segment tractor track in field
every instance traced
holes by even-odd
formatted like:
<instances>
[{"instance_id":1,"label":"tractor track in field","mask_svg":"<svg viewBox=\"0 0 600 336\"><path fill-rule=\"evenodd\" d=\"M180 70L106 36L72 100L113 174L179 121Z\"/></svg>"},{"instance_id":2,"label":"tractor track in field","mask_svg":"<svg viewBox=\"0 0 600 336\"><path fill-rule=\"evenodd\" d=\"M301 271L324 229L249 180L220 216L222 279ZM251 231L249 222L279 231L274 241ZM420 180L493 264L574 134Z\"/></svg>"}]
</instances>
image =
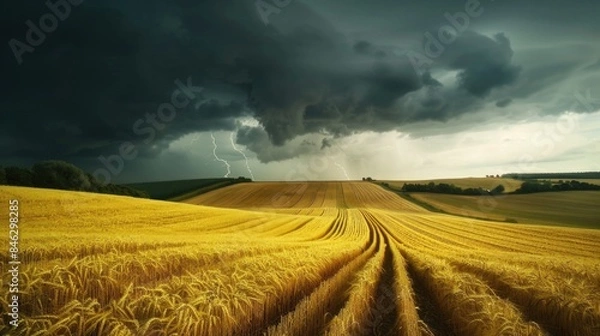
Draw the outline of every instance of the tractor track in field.
<instances>
[{"instance_id":1,"label":"tractor track in field","mask_svg":"<svg viewBox=\"0 0 600 336\"><path fill-rule=\"evenodd\" d=\"M390 240L384 227L380 224L376 218L366 211L361 211L362 215L369 224L375 228L381 238L381 243L385 245L384 260L375 295L371 309L370 316L368 323L363 330L365 331L365 335L380 336L392 336L397 335L399 324L397 320L398 310L397 298L399 297L394 287L394 279L395 273L392 254L390 244Z\"/></svg>"},{"instance_id":2,"label":"tractor track in field","mask_svg":"<svg viewBox=\"0 0 600 336\"><path fill-rule=\"evenodd\" d=\"M398 309L396 301L397 295L394 289L394 270L391 251L389 246L387 246L385 252L383 267L372 309L368 335L379 336L392 336L397 335L398 323L396 319L398 315Z\"/></svg>"},{"instance_id":3,"label":"tractor track in field","mask_svg":"<svg viewBox=\"0 0 600 336\"><path fill-rule=\"evenodd\" d=\"M276 315L267 320L263 327L253 331L249 331L245 334L254 336L263 335L277 335L283 331L287 334L292 335L323 335L327 328L328 323L341 311L347 301L347 297L351 284L350 282L345 280L349 277L354 277L367 263L372 258L379 247L380 242L377 240L369 240L369 247L366 247L362 254L344 266L339 268L327 278L322 281L320 285L312 289L308 295L297 298L291 306L282 310ZM303 315L304 321L313 323L296 323L298 319L295 315ZM319 309L307 309L318 305ZM369 231L374 231L371 227Z\"/></svg>"},{"instance_id":4,"label":"tractor track in field","mask_svg":"<svg viewBox=\"0 0 600 336\"><path fill-rule=\"evenodd\" d=\"M435 304L435 300L433 296L426 287L418 276L416 271L409 261L407 268L408 277L412 280L413 290L415 294L415 303L419 316L422 321L432 333L434 336L460 336L452 331L452 328L448 322L443 320L441 309Z\"/></svg>"},{"instance_id":5,"label":"tractor track in field","mask_svg":"<svg viewBox=\"0 0 600 336\"><path fill-rule=\"evenodd\" d=\"M420 321L422 335L430 332L436 336L458 336L450 330L452 330L449 324L445 323L440 317L442 316L440 309L433 303L435 302L432 295L419 279L414 269L409 262L406 263L405 270L412 285L411 289L414 294L414 301ZM398 294L391 290L393 288L393 266L391 256L384 262L384 271L388 269L387 276L392 276L392 279L385 279L386 274L384 274L383 288L389 288L384 292L378 294L378 299L385 299L381 296L390 296L390 290L393 294L393 298L397 298ZM388 230L386 226L380 222L378 218L367 210L362 210L363 216L370 218L372 222L379 227L385 238L387 244L401 244ZM386 320L381 329L381 335L404 335L398 329L393 327L392 317L388 315ZM389 310L397 313L397 301ZM406 258L401 253L402 257ZM398 325L396 320L396 326Z\"/></svg>"}]
</instances>

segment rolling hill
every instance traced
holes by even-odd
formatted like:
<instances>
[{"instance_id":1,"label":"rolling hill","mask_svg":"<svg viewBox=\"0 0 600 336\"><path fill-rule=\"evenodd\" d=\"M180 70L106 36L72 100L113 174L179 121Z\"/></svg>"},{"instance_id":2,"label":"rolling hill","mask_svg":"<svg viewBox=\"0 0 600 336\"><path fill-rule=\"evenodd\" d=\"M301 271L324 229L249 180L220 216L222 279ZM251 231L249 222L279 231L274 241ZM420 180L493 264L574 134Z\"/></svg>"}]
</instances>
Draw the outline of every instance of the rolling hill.
<instances>
[{"instance_id":1,"label":"rolling hill","mask_svg":"<svg viewBox=\"0 0 600 336\"><path fill-rule=\"evenodd\" d=\"M18 236L18 252L0 251L3 260L19 260L18 296L0 296L0 311L6 318L0 321L0 333L14 335L436 335L596 335L600 327L600 263L600 231L524 224L501 224L429 212L369 182L330 182L288 183L242 183L218 189L179 203L97 194L17 187L0 187L3 203L18 199L18 205L0 209L2 218L16 218L10 237ZM5 270L3 281L15 283ZM17 327L8 324L16 315Z\"/></svg>"}]
</instances>

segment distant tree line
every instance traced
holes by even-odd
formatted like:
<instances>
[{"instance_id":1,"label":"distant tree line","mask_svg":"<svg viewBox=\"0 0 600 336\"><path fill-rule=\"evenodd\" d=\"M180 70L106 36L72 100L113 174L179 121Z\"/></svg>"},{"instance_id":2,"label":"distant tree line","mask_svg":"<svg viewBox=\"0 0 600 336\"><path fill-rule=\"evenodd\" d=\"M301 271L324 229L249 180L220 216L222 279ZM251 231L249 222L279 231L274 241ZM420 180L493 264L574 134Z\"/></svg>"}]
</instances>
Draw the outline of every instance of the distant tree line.
<instances>
[{"instance_id":1,"label":"distant tree line","mask_svg":"<svg viewBox=\"0 0 600 336\"><path fill-rule=\"evenodd\" d=\"M478 195L499 194L503 193L505 189L503 185L499 185L493 189L489 190L481 188L467 188L463 189L452 184L442 183L436 184L433 182L426 184L404 184L401 190L405 192L420 192L441 193L445 194L468 195Z\"/></svg>"},{"instance_id":2,"label":"distant tree line","mask_svg":"<svg viewBox=\"0 0 600 336\"><path fill-rule=\"evenodd\" d=\"M600 179L600 172L572 172L570 173L515 173L503 174L502 177L506 178L510 178L522 180L527 180L550 179Z\"/></svg>"},{"instance_id":3,"label":"distant tree line","mask_svg":"<svg viewBox=\"0 0 600 336\"><path fill-rule=\"evenodd\" d=\"M99 193L123 195L146 198L149 197L147 193L130 187L120 185L110 184L105 185L96 180L91 174L85 172L74 165L63 161L50 160L34 164L31 169L13 166L4 168L0 166L0 184L6 185L30 187L46 188L66 190L93 192Z\"/></svg>"},{"instance_id":4,"label":"distant tree line","mask_svg":"<svg viewBox=\"0 0 600 336\"><path fill-rule=\"evenodd\" d=\"M563 191L600 190L600 186L584 182L574 180L568 181L558 181L558 183L554 183L547 181L526 181L521 184L520 188L513 192L519 194L531 193L544 192Z\"/></svg>"},{"instance_id":5,"label":"distant tree line","mask_svg":"<svg viewBox=\"0 0 600 336\"><path fill-rule=\"evenodd\" d=\"M411 184L407 183L402 186L401 191L406 192L423 192L462 195L496 195L504 193L505 189L503 185L499 185L491 190L480 188L467 188L463 189L452 184L441 183L437 184L431 182L427 184ZM600 190L600 186L598 185L577 181L576 180L566 181L561 180L557 183L553 183L548 180L543 181L534 180L522 182L520 188L511 193L517 194L521 194L543 192L570 191ZM390 188L390 184L382 183L383 186Z\"/></svg>"}]
</instances>

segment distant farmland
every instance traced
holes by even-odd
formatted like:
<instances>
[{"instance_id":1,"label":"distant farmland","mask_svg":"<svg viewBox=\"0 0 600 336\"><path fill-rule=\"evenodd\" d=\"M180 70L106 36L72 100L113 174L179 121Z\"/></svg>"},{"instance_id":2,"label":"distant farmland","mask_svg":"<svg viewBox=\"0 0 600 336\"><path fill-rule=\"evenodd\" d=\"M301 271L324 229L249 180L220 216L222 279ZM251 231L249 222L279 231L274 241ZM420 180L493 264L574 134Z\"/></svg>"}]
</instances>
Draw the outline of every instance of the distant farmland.
<instances>
[{"instance_id":1,"label":"distant farmland","mask_svg":"<svg viewBox=\"0 0 600 336\"><path fill-rule=\"evenodd\" d=\"M150 198L160 200L167 200L169 199L183 196L187 194L196 192L201 193L238 183L243 182L248 182L249 180L245 179L223 178L217 178L213 179L203 179L181 180L141 183L123 184L126 186L147 192L150 196Z\"/></svg>"},{"instance_id":2,"label":"distant farmland","mask_svg":"<svg viewBox=\"0 0 600 336\"><path fill-rule=\"evenodd\" d=\"M377 181L380 182L387 182L392 187L399 190L405 183L416 184L427 184L431 182L438 184L442 183L451 184L463 189L474 188L492 189L501 184L505 187L505 192L510 192L514 191L520 187L523 181L510 178L455 178L453 179L443 179L421 180L413 180L399 181L395 180L391 181L385 180Z\"/></svg>"},{"instance_id":3,"label":"distant farmland","mask_svg":"<svg viewBox=\"0 0 600 336\"><path fill-rule=\"evenodd\" d=\"M427 193L411 193L411 197L431 205L450 214L503 221L514 219L521 223L531 223L593 228L600 229L600 191L566 191L564 192L552 192L517 195L483 196L472 196L450 195Z\"/></svg>"}]
</instances>

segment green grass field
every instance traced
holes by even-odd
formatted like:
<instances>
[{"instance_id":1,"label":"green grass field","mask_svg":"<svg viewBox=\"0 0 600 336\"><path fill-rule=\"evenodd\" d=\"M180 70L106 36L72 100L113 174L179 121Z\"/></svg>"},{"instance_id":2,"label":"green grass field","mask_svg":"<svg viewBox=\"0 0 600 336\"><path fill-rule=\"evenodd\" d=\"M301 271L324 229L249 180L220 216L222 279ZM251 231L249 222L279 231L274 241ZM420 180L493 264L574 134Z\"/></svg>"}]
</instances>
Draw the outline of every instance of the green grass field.
<instances>
[{"instance_id":1,"label":"green grass field","mask_svg":"<svg viewBox=\"0 0 600 336\"><path fill-rule=\"evenodd\" d=\"M567 192L555 192L518 195L505 195L493 197L468 196L425 193L410 193L411 197L428 204L449 214L503 221L513 219L518 222L590 228L600 229L600 191L569 191Z\"/></svg>"},{"instance_id":2,"label":"green grass field","mask_svg":"<svg viewBox=\"0 0 600 336\"><path fill-rule=\"evenodd\" d=\"M453 179L443 179L421 180L416 180L412 181L408 180L404 181L377 181L380 182L385 182L394 188L399 189L406 183L417 184L426 184L433 182L436 184L444 183L448 184L452 184L463 189L470 188L476 188L480 187L486 189L492 189L501 184L505 187L505 192L511 192L519 188L523 181L507 178L455 178Z\"/></svg>"}]
</instances>

